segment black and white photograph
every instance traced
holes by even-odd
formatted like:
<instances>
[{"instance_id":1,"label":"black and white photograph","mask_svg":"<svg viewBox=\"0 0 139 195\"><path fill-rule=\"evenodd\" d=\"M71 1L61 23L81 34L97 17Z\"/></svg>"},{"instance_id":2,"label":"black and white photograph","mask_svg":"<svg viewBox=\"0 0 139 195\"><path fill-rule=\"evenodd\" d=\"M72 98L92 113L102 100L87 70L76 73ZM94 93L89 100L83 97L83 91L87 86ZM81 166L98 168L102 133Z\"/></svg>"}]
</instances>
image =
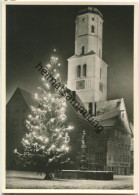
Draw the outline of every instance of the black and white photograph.
<instances>
[{"instance_id":1,"label":"black and white photograph","mask_svg":"<svg viewBox=\"0 0 139 195\"><path fill-rule=\"evenodd\" d=\"M83 192L83 190L91 192L113 192L117 193L126 192L135 192L136 172L135 159L137 155L135 142L137 131L134 111L135 107L135 80L136 76L135 49L136 3L110 4L106 4L97 2L88 4L41 3L3 2L3 17L5 34L5 54L2 79L5 97L3 111L3 144L3 153L4 157L3 166L4 177L3 186L3 192L28 193L37 192L41 193L60 192L59 190L67 190L64 192Z\"/></svg>"}]
</instances>

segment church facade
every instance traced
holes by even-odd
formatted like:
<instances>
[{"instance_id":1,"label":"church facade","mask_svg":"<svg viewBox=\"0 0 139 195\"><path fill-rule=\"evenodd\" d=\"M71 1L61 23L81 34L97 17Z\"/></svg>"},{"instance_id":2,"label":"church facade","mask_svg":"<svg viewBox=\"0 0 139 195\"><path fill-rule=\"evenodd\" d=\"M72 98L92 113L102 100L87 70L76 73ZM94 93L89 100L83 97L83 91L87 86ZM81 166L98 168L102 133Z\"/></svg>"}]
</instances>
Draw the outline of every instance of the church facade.
<instances>
[{"instance_id":1,"label":"church facade","mask_svg":"<svg viewBox=\"0 0 139 195\"><path fill-rule=\"evenodd\" d=\"M114 171L115 174L129 174L130 170L131 147L131 138L133 133L131 129L131 125L128 119L124 99L107 100L107 63L103 61L102 55L103 53L103 17L99 10L93 7L87 7L89 8L80 11L76 18L75 37L75 51L73 56L68 59L68 78L67 85L70 90L76 92L76 97L80 98L86 109L91 115L95 116L96 119L104 128L102 132L98 134L94 133L94 128L86 124L85 128L84 128L87 132L87 142L88 148L87 153L90 169L95 170L109 170ZM78 160L78 165L81 153L78 151L76 155ZM79 140L79 145L75 148L79 148L81 144ZM83 130L83 126L81 129Z\"/></svg>"},{"instance_id":2,"label":"church facade","mask_svg":"<svg viewBox=\"0 0 139 195\"><path fill-rule=\"evenodd\" d=\"M102 56L103 33L103 18L101 13L95 8L89 7L88 9L80 11L79 14L76 19L75 42L75 55L68 59L68 80L67 84L68 88L72 90L72 91L76 91L79 96L87 109L89 108L90 104L96 102L101 101L105 101L107 98L107 69L108 65L103 61Z\"/></svg>"}]
</instances>

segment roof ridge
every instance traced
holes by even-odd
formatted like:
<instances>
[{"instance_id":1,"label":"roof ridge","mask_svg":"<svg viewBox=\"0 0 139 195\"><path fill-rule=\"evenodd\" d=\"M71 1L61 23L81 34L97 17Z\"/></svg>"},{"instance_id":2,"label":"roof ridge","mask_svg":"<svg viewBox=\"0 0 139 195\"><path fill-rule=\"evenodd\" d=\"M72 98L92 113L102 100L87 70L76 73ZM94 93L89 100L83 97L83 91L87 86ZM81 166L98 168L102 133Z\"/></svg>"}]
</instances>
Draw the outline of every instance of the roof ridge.
<instances>
[{"instance_id":1,"label":"roof ridge","mask_svg":"<svg viewBox=\"0 0 139 195\"><path fill-rule=\"evenodd\" d=\"M27 91L19 87L18 86L16 90L19 90L25 102L29 108L30 110L30 106L38 107L38 103L32 94L33 93L30 93Z\"/></svg>"},{"instance_id":2,"label":"roof ridge","mask_svg":"<svg viewBox=\"0 0 139 195\"><path fill-rule=\"evenodd\" d=\"M24 92L33 97L33 95L27 91L19 87L16 89L19 89L21 93Z\"/></svg>"}]
</instances>

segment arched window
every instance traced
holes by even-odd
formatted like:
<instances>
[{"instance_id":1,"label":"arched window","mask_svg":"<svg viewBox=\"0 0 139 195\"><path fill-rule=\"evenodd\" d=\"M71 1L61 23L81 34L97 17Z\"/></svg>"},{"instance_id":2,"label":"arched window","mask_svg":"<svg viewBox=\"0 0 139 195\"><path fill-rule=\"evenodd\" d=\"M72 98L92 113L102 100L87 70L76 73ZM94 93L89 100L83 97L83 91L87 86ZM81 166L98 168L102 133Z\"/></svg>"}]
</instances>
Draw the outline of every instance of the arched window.
<instances>
[{"instance_id":1,"label":"arched window","mask_svg":"<svg viewBox=\"0 0 139 195\"><path fill-rule=\"evenodd\" d=\"M77 77L80 77L81 75L81 66L79 64L77 67Z\"/></svg>"},{"instance_id":2,"label":"arched window","mask_svg":"<svg viewBox=\"0 0 139 195\"><path fill-rule=\"evenodd\" d=\"M94 26L92 24L91 28L91 32L94 33Z\"/></svg>"},{"instance_id":3,"label":"arched window","mask_svg":"<svg viewBox=\"0 0 139 195\"><path fill-rule=\"evenodd\" d=\"M85 47L83 45L81 49L81 54L84 54L85 50Z\"/></svg>"},{"instance_id":4,"label":"arched window","mask_svg":"<svg viewBox=\"0 0 139 195\"><path fill-rule=\"evenodd\" d=\"M86 77L86 64L84 64L83 67L83 76Z\"/></svg>"}]
</instances>

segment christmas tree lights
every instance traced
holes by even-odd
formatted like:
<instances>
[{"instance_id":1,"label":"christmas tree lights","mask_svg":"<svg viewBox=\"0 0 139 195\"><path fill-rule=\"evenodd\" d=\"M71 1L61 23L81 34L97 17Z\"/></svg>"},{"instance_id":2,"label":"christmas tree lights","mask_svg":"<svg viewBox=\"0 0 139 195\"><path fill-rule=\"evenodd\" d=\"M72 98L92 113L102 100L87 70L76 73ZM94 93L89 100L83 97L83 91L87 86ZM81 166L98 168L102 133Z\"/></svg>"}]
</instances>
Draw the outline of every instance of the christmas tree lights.
<instances>
[{"instance_id":1,"label":"christmas tree lights","mask_svg":"<svg viewBox=\"0 0 139 195\"><path fill-rule=\"evenodd\" d=\"M38 87L38 93L35 93L34 96L35 99L38 103L39 107L35 107L31 106L31 113L28 117L26 121L26 125L29 131L22 139L22 143L24 150L22 154L18 153L16 148L14 151L17 157L19 163L26 167L30 166L33 171L46 173L45 179L51 179L51 173L61 168L61 162L67 161L67 155L70 150L69 140L70 141L69 133L74 127L70 125L67 127L65 127L65 123L67 118L65 113L66 111L66 100L57 93L56 89L54 89L52 85L51 86L43 76L41 80L42 85ZM60 64L56 55L56 50L54 50L54 54L51 58L50 63L46 64L46 67L49 68L50 73L60 82L61 80L60 74L58 68Z\"/></svg>"}]
</instances>

